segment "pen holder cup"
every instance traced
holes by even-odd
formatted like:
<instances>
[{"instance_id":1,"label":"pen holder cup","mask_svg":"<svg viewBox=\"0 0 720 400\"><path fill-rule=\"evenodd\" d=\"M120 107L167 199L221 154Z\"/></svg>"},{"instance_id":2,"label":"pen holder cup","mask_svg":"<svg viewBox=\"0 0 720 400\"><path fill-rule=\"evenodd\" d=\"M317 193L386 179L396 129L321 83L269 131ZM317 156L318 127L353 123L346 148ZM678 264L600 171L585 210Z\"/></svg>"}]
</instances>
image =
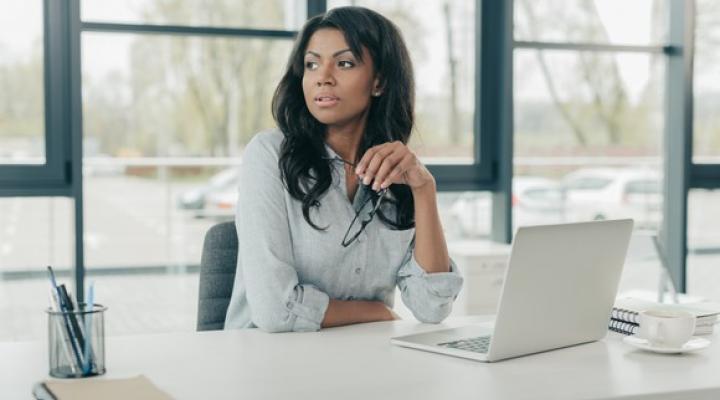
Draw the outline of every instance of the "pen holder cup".
<instances>
[{"instance_id":1,"label":"pen holder cup","mask_svg":"<svg viewBox=\"0 0 720 400\"><path fill-rule=\"evenodd\" d=\"M76 310L63 312L47 309L48 322L49 375L58 378L79 378L100 375L105 373L104 324L104 316L107 308L99 304L95 304L91 309L86 309L85 304L81 304Z\"/></svg>"}]
</instances>

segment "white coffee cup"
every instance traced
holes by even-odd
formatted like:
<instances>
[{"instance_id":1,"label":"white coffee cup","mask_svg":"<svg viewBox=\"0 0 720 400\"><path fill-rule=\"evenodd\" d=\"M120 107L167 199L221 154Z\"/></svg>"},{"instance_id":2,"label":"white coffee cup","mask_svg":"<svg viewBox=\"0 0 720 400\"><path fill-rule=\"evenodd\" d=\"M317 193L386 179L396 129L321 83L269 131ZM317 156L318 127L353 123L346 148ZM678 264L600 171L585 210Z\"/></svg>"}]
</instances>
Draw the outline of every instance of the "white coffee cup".
<instances>
[{"instance_id":1,"label":"white coffee cup","mask_svg":"<svg viewBox=\"0 0 720 400\"><path fill-rule=\"evenodd\" d=\"M694 315L684 311L661 309L652 309L640 313L638 336L647 340L654 346L669 347L680 347L688 341L693 335L695 328L696 320Z\"/></svg>"}]
</instances>

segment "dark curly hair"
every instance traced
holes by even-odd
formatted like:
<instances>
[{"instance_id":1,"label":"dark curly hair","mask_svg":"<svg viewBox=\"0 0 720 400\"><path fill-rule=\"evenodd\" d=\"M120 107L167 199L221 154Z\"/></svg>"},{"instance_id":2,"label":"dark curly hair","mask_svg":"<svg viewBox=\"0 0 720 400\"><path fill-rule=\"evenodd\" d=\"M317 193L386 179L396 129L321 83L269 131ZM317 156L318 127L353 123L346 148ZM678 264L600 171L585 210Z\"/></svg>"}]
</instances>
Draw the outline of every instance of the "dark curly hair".
<instances>
[{"instance_id":1,"label":"dark curly hair","mask_svg":"<svg viewBox=\"0 0 720 400\"><path fill-rule=\"evenodd\" d=\"M362 7L340 7L309 19L297 37L284 74L275 91L272 102L273 117L284 136L279 159L279 166L284 184L292 197L302 202L302 209L305 220L316 229L321 229L310 220L309 212L311 207L320 207L320 199L328 190L332 182L331 167L325 147L326 126L320 122L310 113L305 102L302 85L304 70L304 56L309 40L316 31L325 28L337 29L342 32L354 56L362 61L362 47L366 47L372 58L374 70L379 78L379 87L383 88L383 96L371 98L365 131L354 161L358 161L369 148L382 143L397 141L407 144L414 126L414 82L412 65L406 46L398 28L389 20L376 12ZM377 216L391 228L401 230L414 227L414 207L412 193L407 185L391 185L389 189L393 199L387 203L394 205L394 218L389 218L381 206Z\"/></svg>"}]
</instances>

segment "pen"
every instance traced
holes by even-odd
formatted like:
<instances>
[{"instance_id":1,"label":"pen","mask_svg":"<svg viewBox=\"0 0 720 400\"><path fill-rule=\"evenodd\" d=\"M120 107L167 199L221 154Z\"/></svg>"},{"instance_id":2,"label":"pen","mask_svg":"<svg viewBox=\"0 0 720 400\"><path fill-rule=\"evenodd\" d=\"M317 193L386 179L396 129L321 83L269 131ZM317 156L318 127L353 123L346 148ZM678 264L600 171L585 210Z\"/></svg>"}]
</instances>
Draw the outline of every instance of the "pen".
<instances>
[{"instance_id":1,"label":"pen","mask_svg":"<svg viewBox=\"0 0 720 400\"><path fill-rule=\"evenodd\" d=\"M83 374L88 375L92 369L91 350L91 346L90 344L92 336L91 327L92 329L92 320L93 316L92 313L94 306L94 282L91 282L88 288L87 301L85 308L85 331L84 354Z\"/></svg>"},{"instance_id":2,"label":"pen","mask_svg":"<svg viewBox=\"0 0 720 400\"><path fill-rule=\"evenodd\" d=\"M68 338L75 357L76 364L73 366L73 359L69 360L72 371L82 367L83 363L81 352L77 339L73 333L73 329L65 298L61 289L57 284L57 281L53 270L51 266L47 266L48 271L52 287L54 291L57 295L59 310L63 317Z\"/></svg>"},{"instance_id":3,"label":"pen","mask_svg":"<svg viewBox=\"0 0 720 400\"><path fill-rule=\"evenodd\" d=\"M65 357L65 359L69 360L69 364L72 374L78 374L78 369L73 361L72 356L72 349L70 346L69 340L64 339L58 340L58 344ZM49 294L50 307L53 311L58 312L60 311L58 300L56 295L51 291ZM64 327L63 322L59 319L51 316L50 319L54 323L56 327L56 331L59 335L63 336Z\"/></svg>"},{"instance_id":4,"label":"pen","mask_svg":"<svg viewBox=\"0 0 720 400\"><path fill-rule=\"evenodd\" d=\"M73 332L75 337L78 342L78 348L81 349L84 347L84 336L81 329L80 325L78 322L78 316L74 313L75 307L73 301L71 297L68 293L64 284L58 286L61 293L62 298L65 305L66 311L68 311L68 317L70 321ZM79 307L78 306L78 311L81 311Z\"/></svg>"}]
</instances>

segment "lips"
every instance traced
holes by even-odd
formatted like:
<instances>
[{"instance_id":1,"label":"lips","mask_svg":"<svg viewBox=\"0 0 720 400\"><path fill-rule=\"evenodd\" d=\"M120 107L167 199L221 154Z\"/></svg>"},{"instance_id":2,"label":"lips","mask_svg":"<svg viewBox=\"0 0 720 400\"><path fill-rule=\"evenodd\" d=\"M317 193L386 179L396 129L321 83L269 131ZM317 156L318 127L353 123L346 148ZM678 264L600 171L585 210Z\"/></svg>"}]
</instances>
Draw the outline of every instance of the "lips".
<instances>
[{"instance_id":1,"label":"lips","mask_svg":"<svg viewBox=\"0 0 720 400\"><path fill-rule=\"evenodd\" d=\"M330 107L335 105L339 102L339 98L333 95L327 94L322 94L314 97L314 101L317 106L322 107Z\"/></svg>"}]
</instances>

